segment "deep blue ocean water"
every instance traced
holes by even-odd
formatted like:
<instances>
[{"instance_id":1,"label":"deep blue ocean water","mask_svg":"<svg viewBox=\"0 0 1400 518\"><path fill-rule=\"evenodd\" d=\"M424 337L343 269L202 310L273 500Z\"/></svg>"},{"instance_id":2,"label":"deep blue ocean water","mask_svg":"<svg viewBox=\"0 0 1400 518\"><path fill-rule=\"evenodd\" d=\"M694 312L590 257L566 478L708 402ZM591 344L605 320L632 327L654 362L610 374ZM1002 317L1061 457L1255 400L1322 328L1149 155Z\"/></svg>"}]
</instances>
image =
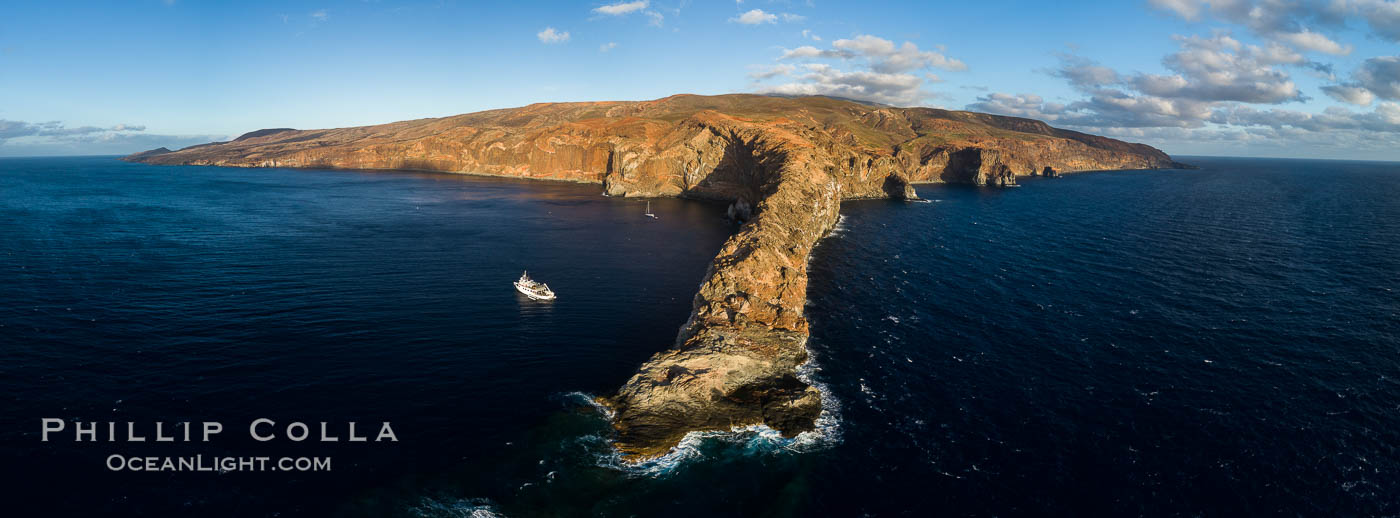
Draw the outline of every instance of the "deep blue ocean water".
<instances>
[{"instance_id":1,"label":"deep blue ocean water","mask_svg":"<svg viewBox=\"0 0 1400 518\"><path fill-rule=\"evenodd\" d=\"M920 185L926 203L847 202L838 231L819 246L811 262L812 375L833 398L835 424L814 442L794 444L754 433L701 441L677 458L641 469L620 469L606 446L606 424L585 398L615 389L648 355L671 345L709 260L733 228L719 205L677 200L653 200L659 221L641 217L644 201L601 197L597 186L432 174L147 166L88 157L0 159L0 420L0 492L14 515L453 516L726 516L1091 516L1371 516L1400 514L1400 218L1400 164L1188 157L1201 170L1086 173L1063 179L1027 179L1015 190ZM330 473L111 473L103 461L113 455L280 455L333 457ZM39 441L42 417L105 422L220 421L226 430L211 443L72 443L71 436ZM392 422L398 443L253 442L245 427L258 416L286 422ZM561 294L554 303L527 302L508 285L525 267Z\"/></svg>"}]
</instances>

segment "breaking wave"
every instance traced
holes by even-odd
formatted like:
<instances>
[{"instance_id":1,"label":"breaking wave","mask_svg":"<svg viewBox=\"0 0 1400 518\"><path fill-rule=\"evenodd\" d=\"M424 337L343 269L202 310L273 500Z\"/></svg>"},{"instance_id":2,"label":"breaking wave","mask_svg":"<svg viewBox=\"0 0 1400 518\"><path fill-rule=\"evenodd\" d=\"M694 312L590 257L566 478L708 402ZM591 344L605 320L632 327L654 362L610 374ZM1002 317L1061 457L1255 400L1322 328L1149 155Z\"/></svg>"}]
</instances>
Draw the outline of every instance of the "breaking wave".
<instances>
[{"instance_id":1,"label":"breaking wave","mask_svg":"<svg viewBox=\"0 0 1400 518\"><path fill-rule=\"evenodd\" d=\"M410 511L411 516L427 518L436 518L440 517L453 518L501 518L503 515L496 511L494 504L490 500L483 498L457 499L446 501L424 496Z\"/></svg>"},{"instance_id":2,"label":"breaking wave","mask_svg":"<svg viewBox=\"0 0 1400 518\"><path fill-rule=\"evenodd\" d=\"M664 455L639 462L624 462L622 453L615 449L606 437L598 434L584 438L604 446L598 456L597 465L637 476L658 477L671 473L678 467L692 461L703 459L715 449L704 447L715 440L737 448L725 448L723 453L731 453L736 449L743 455L781 454L785 452L802 453L823 449L839 443L841 434L840 405L828 386L816 380L814 375L822 370L809 348L808 360L798 367L797 378L818 390L822 404L822 410L815 421L813 429L789 438L785 437L777 430L762 424L735 427L728 430L694 431L687 433L677 445ZM594 408L610 421L614 416L612 410L598 403L593 396L579 392L571 392L565 396L581 401Z\"/></svg>"}]
</instances>

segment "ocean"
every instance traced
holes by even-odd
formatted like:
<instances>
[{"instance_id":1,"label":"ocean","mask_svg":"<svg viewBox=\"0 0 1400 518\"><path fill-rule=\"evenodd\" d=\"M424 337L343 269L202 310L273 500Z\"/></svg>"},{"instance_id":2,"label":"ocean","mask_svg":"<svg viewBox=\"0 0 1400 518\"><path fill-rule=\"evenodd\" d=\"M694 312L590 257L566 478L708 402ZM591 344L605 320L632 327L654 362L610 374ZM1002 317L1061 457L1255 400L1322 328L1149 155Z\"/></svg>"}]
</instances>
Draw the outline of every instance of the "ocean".
<instances>
[{"instance_id":1,"label":"ocean","mask_svg":"<svg viewBox=\"0 0 1400 518\"><path fill-rule=\"evenodd\" d=\"M831 410L819 434L796 442L759 431L696 438L674 455L639 467L620 464L607 445L607 422L588 398L615 390L651 354L671 346L713 254L736 227L724 218L725 205L674 199L651 200L659 219L644 218L645 200L601 197L599 186L426 173L147 166L104 157L0 158L0 386L5 402L0 438L1 486L9 515L392 516L1241 516L1375 516L1400 514L1400 253L1400 163L1183 157L1200 170L1094 172L1057 179L1029 178L1010 190L922 184L922 202L858 201L843 203L841 223L810 258L811 377L826 390ZM331 458L330 471L140 471L109 469L111 457L257 456ZM125 422L149 437L155 422L220 422L224 430L211 441L127 442ZM554 302L528 301L509 285L524 269L560 294ZM74 442L78 422L101 422L101 441ZM258 418L272 420L273 441L253 440L247 427ZM313 439L293 442L284 427L307 422ZM66 429L42 441L44 418L62 418ZM382 422L391 422L395 441L372 441ZM346 441L349 420L371 441ZM339 442L316 441L322 420ZM108 421L122 429L117 441L105 441Z\"/></svg>"}]
</instances>

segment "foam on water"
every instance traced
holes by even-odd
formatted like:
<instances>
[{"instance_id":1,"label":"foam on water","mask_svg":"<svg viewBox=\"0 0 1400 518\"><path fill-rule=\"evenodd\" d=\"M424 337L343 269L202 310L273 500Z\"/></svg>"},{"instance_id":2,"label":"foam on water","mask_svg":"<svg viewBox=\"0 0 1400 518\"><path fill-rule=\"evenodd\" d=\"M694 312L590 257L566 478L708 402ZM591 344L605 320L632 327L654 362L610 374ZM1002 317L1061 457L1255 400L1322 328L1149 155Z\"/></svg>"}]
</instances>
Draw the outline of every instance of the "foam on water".
<instances>
[{"instance_id":1,"label":"foam on water","mask_svg":"<svg viewBox=\"0 0 1400 518\"><path fill-rule=\"evenodd\" d=\"M610 421L614 419L615 415L614 410L598 402L597 397L578 391L565 393L564 397L580 401L586 405L591 407L596 410Z\"/></svg>"},{"instance_id":2,"label":"foam on water","mask_svg":"<svg viewBox=\"0 0 1400 518\"><path fill-rule=\"evenodd\" d=\"M639 476L655 477L667 475L686 462L705 458L703 447L707 440L715 440L741 446L744 455L773 454L785 452L804 453L832 446L840 442L840 404L827 385L815 379L814 375L821 371L813 353L809 350L808 360L797 368L797 378L818 390L823 405L812 430L802 432L791 438L785 437L777 430L763 424L737 426L728 430L694 431L688 433L667 454L639 462L624 462L622 453L611 446L608 440L600 435L584 437L609 445L598 457L597 465ZM582 401L610 420L614 417L613 411L598 403L594 397L580 392L570 392L567 397Z\"/></svg>"},{"instance_id":3,"label":"foam on water","mask_svg":"<svg viewBox=\"0 0 1400 518\"><path fill-rule=\"evenodd\" d=\"M597 465L641 476L661 476L672 472L687 461L706 457L700 446L708 439L743 445L745 454L763 454L787 451L802 453L826 448L840 443L840 404L827 385L817 380L814 375L821 371L814 352L807 347L808 356L806 361L797 368L797 378L818 390L823 407L811 430L802 432L791 438L783 437L779 431L763 424L738 426L725 431L693 431L686 434L676 446L662 456L635 463L622 460L622 454L610 445L599 457ZM577 399L597 410L610 421L616 416L612 409L598 403L595 397L581 392L570 392L565 396ZM841 215L827 237L836 237L846 230L846 215ZM809 253L806 259L809 266L813 256ZM607 443L601 436L596 438Z\"/></svg>"},{"instance_id":4,"label":"foam on water","mask_svg":"<svg viewBox=\"0 0 1400 518\"><path fill-rule=\"evenodd\" d=\"M828 237L836 237L844 234L847 229L846 222L847 215L839 215L836 223L828 235Z\"/></svg>"},{"instance_id":5,"label":"foam on water","mask_svg":"<svg viewBox=\"0 0 1400 518\"><path fill-rule=\"evenodd\" d=\"M490 500L482 498L458 499L445 501L430 497L424 497L410 511L412 516L427 518L447 517L452 518L499 518L504 516L497 511L494 505Z\"/></svg>"}]
</instances>

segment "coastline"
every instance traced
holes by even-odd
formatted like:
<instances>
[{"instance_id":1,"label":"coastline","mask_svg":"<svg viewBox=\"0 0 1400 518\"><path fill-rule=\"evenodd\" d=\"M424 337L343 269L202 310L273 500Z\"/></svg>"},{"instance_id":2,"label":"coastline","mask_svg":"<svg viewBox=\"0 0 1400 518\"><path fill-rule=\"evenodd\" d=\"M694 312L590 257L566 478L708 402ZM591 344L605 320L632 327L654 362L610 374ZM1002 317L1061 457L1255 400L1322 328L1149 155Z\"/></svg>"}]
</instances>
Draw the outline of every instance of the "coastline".
<instances>
[{"instance_id":1,"label":"coastline","mask_svg":"<svg viewBox=\"0 0 1400 518\"><path fill-rule=\"evenodd\" d=\"M1039 121L919 108L882 108L826 98L782 99L748 95L706 97L682 95L651 101L624 103L559 103L361 128L329 130L253 132L229 142L137 154L125 159L155 164L433 172L601 184L605 196L694 198L730 202L730 215L744 224L722 244L693 299L691 315L670 347L653 355L614 394L596 399L613 411L614 445L630 463L668 455L691 434L764 426L788 440L812 431L832 400L800 373L809 362L806 287L810 251L837 227L841 201L860 199L917 199L915 183L952 183L1004 187L1044 169L1067 173L1087 170L1171 168L1180 165L1154 148L1052 128ZM986 136L951 144L943 134L923 134L920 128L954 125ZM390 128L420 136L411 139L385 139Z\"/></svg>"}]
</instances>

